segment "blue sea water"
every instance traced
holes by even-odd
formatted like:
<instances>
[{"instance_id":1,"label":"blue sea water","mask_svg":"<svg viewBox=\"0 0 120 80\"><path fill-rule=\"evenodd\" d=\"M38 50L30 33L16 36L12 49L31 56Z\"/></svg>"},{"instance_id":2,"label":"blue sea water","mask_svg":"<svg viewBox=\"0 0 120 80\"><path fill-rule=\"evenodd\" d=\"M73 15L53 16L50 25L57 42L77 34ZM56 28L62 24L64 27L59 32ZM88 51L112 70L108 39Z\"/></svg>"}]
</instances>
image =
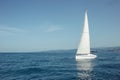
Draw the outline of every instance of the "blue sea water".
<instances>
[{"instance_id":1,"label":"blue sea water","mask_svg":"<svg viewBox=\"0 0 120 80\"><path fill-rule=\"evenodd\" d=\"M118 52L104 52L100 51L96 53L94 53L98 56L96 59L90 60L86 60L76 61L75 58L75 52L58 52L60 53L52 52L49 53L49 52L25 53L0 53L0 80L120 80L120 53Z\"/></svg>"}]
</instances>

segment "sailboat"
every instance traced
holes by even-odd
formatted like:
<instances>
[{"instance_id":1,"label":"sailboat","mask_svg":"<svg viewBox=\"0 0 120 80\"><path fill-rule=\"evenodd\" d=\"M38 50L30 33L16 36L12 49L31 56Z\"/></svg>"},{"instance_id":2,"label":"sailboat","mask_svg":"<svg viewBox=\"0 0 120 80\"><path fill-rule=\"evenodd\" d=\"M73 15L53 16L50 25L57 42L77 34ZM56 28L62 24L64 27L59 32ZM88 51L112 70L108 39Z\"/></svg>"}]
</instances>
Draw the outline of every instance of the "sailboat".
<instances>
[{"instance_id":1,"label":"sailboat","mask_svg":"<svg viewBox=\"0 0 120 80\"><path fill-rule=\"evenodd\" d=\"M90 53L90 39L89 28L88 21L87 10L85 13L84 25L82 34L81 39L79 46L77 50L76 56L76 60L83 59L93 59L97 57L96 55Z\"/></svg>"}]
</instances>

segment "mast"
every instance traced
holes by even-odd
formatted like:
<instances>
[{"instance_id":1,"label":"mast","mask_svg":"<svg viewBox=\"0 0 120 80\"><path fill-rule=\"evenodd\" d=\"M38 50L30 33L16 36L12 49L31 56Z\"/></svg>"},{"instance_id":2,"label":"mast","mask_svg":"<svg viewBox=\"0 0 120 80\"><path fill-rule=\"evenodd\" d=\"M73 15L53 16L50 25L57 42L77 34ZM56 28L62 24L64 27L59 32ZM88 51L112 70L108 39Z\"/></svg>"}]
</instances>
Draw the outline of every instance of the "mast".
<instances>
[{"instance_id":1,"label":"mast","mask_svg":"<svg viewBox=\"0 0 120 80\"><path fill-rule=\"evenodd\" d=\"M84 25L82 34L79 46L77 52L77 54L90 54L90 41L89 28L88 22L87 9L85 13Z\"/></svg>"}]
</instances>

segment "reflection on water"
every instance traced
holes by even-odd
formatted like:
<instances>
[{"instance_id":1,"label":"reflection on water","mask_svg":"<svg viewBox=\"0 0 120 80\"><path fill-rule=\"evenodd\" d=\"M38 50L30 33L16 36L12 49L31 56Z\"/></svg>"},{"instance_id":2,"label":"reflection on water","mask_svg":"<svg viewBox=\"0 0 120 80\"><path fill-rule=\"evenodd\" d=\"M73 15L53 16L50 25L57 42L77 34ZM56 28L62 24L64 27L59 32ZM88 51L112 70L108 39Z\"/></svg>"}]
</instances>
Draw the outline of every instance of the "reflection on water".
<instances>
[{"instance_id":1,"label":"reflection on water","mask_svg":"<svg viewBox=\"0 0 120 80\"><path fill-rule=\"evenodd\" d=\"M90 60L79 60L81 61L76 61L77 63L77 70L78 70L77 74L79 79L82 80L80 79L87 80L91 80L91 72L93 68L92 61Z\"/></svg>"}]
</instances>

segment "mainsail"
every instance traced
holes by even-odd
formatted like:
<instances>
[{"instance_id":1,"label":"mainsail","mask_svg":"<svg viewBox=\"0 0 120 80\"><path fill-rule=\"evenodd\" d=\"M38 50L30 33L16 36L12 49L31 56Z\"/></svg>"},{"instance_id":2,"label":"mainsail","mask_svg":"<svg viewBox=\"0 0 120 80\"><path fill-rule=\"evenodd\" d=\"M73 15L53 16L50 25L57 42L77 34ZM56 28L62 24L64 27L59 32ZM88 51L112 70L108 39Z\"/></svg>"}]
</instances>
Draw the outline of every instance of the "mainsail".
<instances>
[{"instance_id":1,"label":"mainsail","mask_svg":"<svg viewBox=\"0 0 120 80\"><path fill-rule=\"evenodd\" d=\"M85 15L84 26L82 34L81 39L77 52L77 54L89 54L90 52L90 39L89 30L88 19L87 12L86 10Z\"/></svg>"}]
</instances>

